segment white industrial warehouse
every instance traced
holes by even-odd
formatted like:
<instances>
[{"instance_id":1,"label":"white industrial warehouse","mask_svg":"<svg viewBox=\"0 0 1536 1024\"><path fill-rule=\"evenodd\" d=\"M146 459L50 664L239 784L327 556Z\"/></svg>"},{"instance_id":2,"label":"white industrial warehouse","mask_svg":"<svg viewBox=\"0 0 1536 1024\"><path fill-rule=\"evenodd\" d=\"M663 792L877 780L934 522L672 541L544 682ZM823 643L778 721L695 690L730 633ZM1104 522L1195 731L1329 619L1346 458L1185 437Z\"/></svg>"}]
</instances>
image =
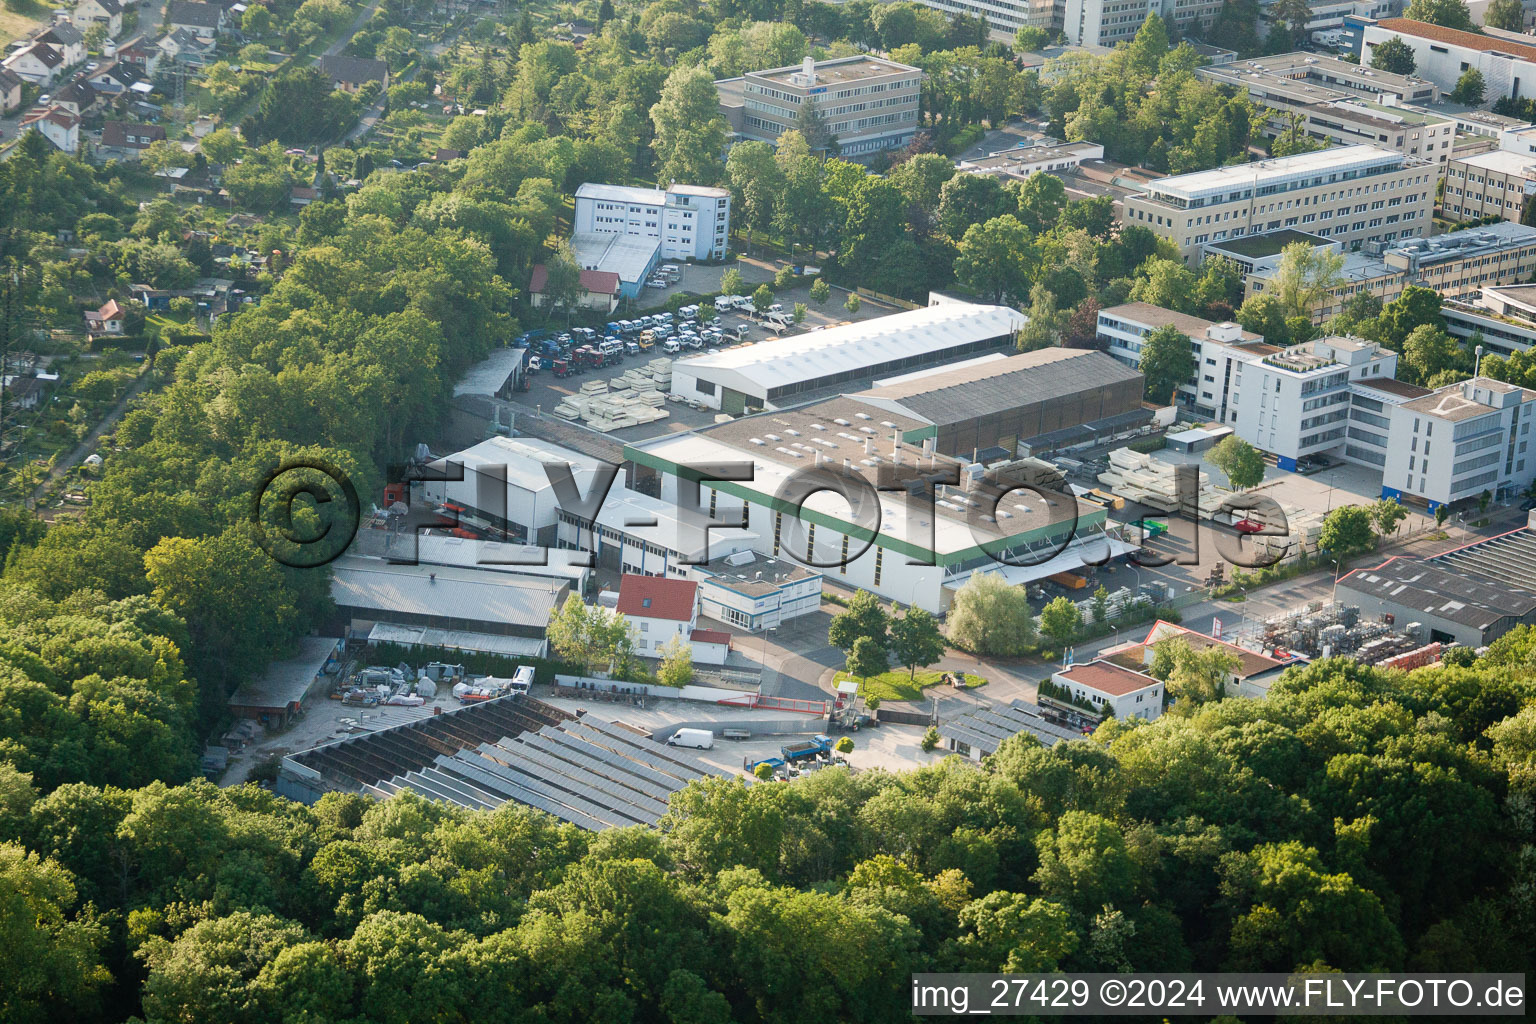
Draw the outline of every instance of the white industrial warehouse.
<instances>
[{"instance_id":1,"label":"white industrial warehouse","mask_svg":"<svg viewBox=\"0 0 1536 1024\"><path fill-rule=\"evenodd\" d=\"M938 299L928 307L677 361L672 365L672 392L729 414L781 405L799 395L852 382L948 362L1010 344L1014 334L1028 322L1020 312L1006 307Z\"/></svg>"}]
</instances>

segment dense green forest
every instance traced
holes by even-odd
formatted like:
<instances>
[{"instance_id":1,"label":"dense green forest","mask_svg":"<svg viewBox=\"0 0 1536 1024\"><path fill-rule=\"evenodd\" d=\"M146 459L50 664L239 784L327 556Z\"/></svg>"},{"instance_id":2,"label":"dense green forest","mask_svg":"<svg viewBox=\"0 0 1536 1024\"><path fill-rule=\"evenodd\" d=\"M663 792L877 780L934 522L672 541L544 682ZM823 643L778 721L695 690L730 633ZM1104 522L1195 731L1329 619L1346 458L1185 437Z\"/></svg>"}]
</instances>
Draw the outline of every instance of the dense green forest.
<instances>
[{"instance_id":1,"label":"dense green forest","mask_svg":"<svg viewBox=\"0 0 1536 1024\"><path fill-rule=\"evenodd\" d=\"M1137 727L1110 722L1091 739L1046 747L1015 737L981 768L955 759L908 774L825 770L791 784L696 783L676 797L661 829L586 833L515 804L491 813L450 809L409 795L381 803L335 793L306 808L253 788L63 785L44 795L11 767L0 768L0 830L22 844L0 846L0 925L9 953L0 963L0 1016L9 1021L105 1020L271 1022L785 1021L804 1019L886 1022L904 1018L913 970L1528 970L1536 920L1532 803L1536 793L1536 636L1522 627L1479 664L1398 674L1331 660L1288 673L1265 701L1229 699Z\"/></svg>"}]
</instances>

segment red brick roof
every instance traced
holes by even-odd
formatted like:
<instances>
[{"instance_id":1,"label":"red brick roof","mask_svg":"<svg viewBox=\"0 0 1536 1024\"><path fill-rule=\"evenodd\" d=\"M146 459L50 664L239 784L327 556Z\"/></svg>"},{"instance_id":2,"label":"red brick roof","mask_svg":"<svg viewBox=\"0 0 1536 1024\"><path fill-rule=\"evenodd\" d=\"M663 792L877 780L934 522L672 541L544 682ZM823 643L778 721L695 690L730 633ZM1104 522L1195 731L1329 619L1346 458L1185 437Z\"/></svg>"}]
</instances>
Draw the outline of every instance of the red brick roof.
<instances>
[{"instance_id":1,"label":"red brick roof","mask_svg":"<svg viewBox=\"0 0 1536 1024\"><path fill-rule=\"evenodd\" d=\"M698 583L693 581L627 574L622 577L617 611L627 616L686 622L692 620Z\"/></svg>"},{"instance_id":2,"label":"red brick roof","mask_svg":"<svg viewBox=\"0 0 1536 1024\"><path fill-rule=\"evenodd\" d=\"M716 644L729 646L732 640L732 634L725 631L709 629L694 629L690 635L691 642L700 643Z\"/></svg>"},{"instance_id":3,"label":"red brick roof","mask_svg":"<svg viewBox=\"0 0 1536 1024\"><path fill-rule=\"evenodd\" d=\"M1536 47L1512 41L1505 38L1477 34L1404 18L1390 18L1378 21L1378 27L1387 31L1469 48L1480 51L1497 51L1536 61Z\"/></svg>"},{"instance_id":4,"label":"red brick roof","mask_svg":"<svg viewBox=\"0 0 1536 1024\"><path fill-rule=\"evenodd\" d=\"M1058 674L1072 684L1082 686L1100 693L1118 697L1133 693L1147 687L1159 685L1159 681L1152 677L1103 660L1073 665Z\"/></svg>"},{"instance_id":5,"label":"red brick roof","mask_svg":"<svg viewBox=\"0 0 1536 1024\"><path fill-rule=\"evenodd\" d=\"M620 279L617 273L583 269L580 274L580 283L584 290L590 293L610 296L619 293ZM533 267L530 284L530 292L536 294L544 292L547 282L547 267L543 264L538 264Z\"/></svg>"}]
</instances>

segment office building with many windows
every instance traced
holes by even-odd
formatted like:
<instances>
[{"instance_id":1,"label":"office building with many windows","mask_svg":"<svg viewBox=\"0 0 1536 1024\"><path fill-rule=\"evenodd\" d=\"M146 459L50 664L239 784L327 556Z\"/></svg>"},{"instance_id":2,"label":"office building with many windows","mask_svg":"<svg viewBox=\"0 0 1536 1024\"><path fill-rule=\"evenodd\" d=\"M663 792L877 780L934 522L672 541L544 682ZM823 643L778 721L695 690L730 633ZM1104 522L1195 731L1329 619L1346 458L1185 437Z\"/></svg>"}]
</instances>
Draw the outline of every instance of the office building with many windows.
<instances>
[{"instance_id":1,"label":"office building with many windows","mask_svg":"<svg viewBox=\"0 0 1536 1024\"><path fill-rule=\"evenodd\" d=\"M1536 415L1536 392L1481 376L1433 391L1392 409L1391 438L1384 470L1383 495L1425 501L1431 508L1480 495L1524 490L1536 476L1536 453L1529 452L1531 421Z\"/></svg>"},{"instance_id":2,"label":"office building with many windows","mask_svg":"<svg viewBox=\"0 0 1536 1024\"><path fill-rule=\"evenodd\" d=\"M1429 230L1437 173L1431 162L1374 146L1356 145L1166 177L1148 185L1144 191L1126 198L1121 214L1122 223L1143 226L1174 243L1189 264L1198 261L1206 243L1293 227L1337 242L1350 249L1419 236Z\"/></svg>"},{"instance_id":3,"label":"office building with many windows","mask_svg":"<svg viewBox=\"0 0 1536 1024\"><path fill-rule=\"evenodd\" d=\"M755 72L716 82L723 112L737 138L776 142L783 132L796 127L806 106L812 104L836 142L838 153L845 157L859 157L906 145L917 131L922 70L866 53L818 62L808 56L802 64Z\"/></svg>"},{"instance_id":4,"label":"office building with many windows","mask_svg":"<svg viewBox=\"0 0 1536 1024\"><path fill-rule=\"evenodd\" d=\"M1536 156L1501 150L1454 157L1447 166L1442 215L1449 220L1464 222L1494 216L1510 221L1519 221L1528 195L1536 191Z\"/></svg>"},{"instance_id":5,"label":"office building with many windows","mask_svg":"<svg viewBox=\"0 0 1536 1024\"><path fill-rule=\"evenodd\" d=\"M665 190L584 182L576 190L574 201L574 233L578 235L616 235L658 241L660 259L723 260L728 246L731 195L728 189L671 183Z\"/></svg>"}]
</instances>

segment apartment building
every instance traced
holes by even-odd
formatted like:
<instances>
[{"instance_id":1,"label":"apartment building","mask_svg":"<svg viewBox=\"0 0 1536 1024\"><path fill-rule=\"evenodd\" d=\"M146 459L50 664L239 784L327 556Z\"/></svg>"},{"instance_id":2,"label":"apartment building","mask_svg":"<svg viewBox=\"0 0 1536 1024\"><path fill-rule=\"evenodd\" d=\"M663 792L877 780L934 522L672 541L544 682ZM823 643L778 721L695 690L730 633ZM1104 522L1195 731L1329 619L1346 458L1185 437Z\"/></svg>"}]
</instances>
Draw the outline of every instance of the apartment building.
<instances>
[{"instance_id":1,"label":"apartment building","mask_svg":"<svg viewBox=\"0 0 1536 1024\"><path fill-rule=\"evenodd\" d=\"M659 241L661 259L723 260L728 246L731 194L724 188L671 184L665 190L603 184L585 183L575 193L574 226L575 235L618 235Z\"/></svg>"},{"instance_id":2,"label":"apartment building","mask_svg":"<svg viewBox=\"0 0 1536 1024\"><path fill-rule=\"evenodd\" d=\"M1198 260L1206 243L1293 227L1341 243L1344 248L1359 249L1368 243L1415 237L1429 230L1437 173L1432 163L1375 146L1357 145L1167 177L1149 184L1144 192L1127 197L1120 214L1123 223L1141 225L1174 243L1188 264Z\"/></svg>"},{"instance_id":3,"label":"apartment building","mask_svg":"<svg viewBox=\"0 0 1536 1024\"><path fill-rule=\"evenodd\" d=\"M1064 0L1061 9L1061 30L1069 44L1083 46L1101 46L1110 47L1132 40L1150 13L1161 12L1161 4L1154 0Z\"/></svg>"},{"instance_id":4,"label":"apartment building","mask_svg":"<svg viewBox=\"0 0 1536 1024\"><path fill-rule=\"evenodd\" d=\"M1312 323L1320 324L1340 312L1348 300L1358 294L1371 294L1385 304L1397 298L1409 282L1409 275L1402 269L1391 265L1379 256L1361 252L1344 252L1338 282L1311 312ZM1245 277L1245 298L1273 290L1280 260L1276 258ZM1328 243L1328 248L1338 251L1338 243Z\"/></svg>"},{"instance_id":5,"label":"apartment building","mask_svg":"<svg viewBox=\"0 0 1536 1024\"><path fill-rule=\"evenodd\" d=\"M1133 302L1100 310L1096 336L1111 357L1132 368L1139 368L1142 343L1147 334L1162 327L1174 326L1189 338L1197 369L1176 391L1174 400L1197 415L1223 422L1228 422L1228 403L1236 365L1256 356L1281 351L1277 346L1265 345L1261 336L1245 331L1235 323L1216 323L1146 303Z\"/></svg>"},{"instance_id":6,"label":"apartment building","mask_svg":"<svg viewBox=\"0 0 1536 1024\"><path fill-rule=\"evenodd\" d=\"M1458 231L1425 239L1414 239L1385 251L1382 258L1388 266L1402 271L1410 282L1434 289L1447 299L1464 299L1476 297L1486 288L1529 281L1536 272L1536 229L1509 221L1477 228Z\"/></svg>"},{"instance_id":7,"label":"apartment building","mask_svg":"<svg viewBox=\"0 0 1536 1024\"><path fill-rule=\"evenodd\" d=\"M1433 82L1447 93L1453 90L1463 72L1475 68L1484 76L1486 107L1501 97L1536 98L1536 46L1524 41L1527 37L1488 28L1481 34L1462 31L1403 18L1390 18L1364 26L1361 64L1368 67L1375 46L1389 39L1398 39L1413 49L1417 74Z\"/></svg>"},{"instance_id":8,"label":"apartment building","mask_svg":"<svg viewBox=\"0 0 1536 1024\"><path fill-rule=\"evenodd\" d=\"M1520 219L1527 196L1536 190L1536 156L1501 150L1455 157L1448 163L1441 212L1446 219L1461 222L1496 216L1513 222Z\"/></svg>"},{"instance_id":9,"label":"apartment building","mask_svg":"<svg viewBox=\"0 0 1536 1024\"><path fill-rule=\"evenodd\" d=\"M1431 508L1477 496L1483 491L1524 490L1536 475L1536 460L1529 451L1531 419L1536 418L1536 392L1480 376L1432 392L1394 407L1391 413L1391 444L1387 450L1382 495L1426 502Z\"/></svg>"},{"instance_id":10,"label":"apartment building","mask_svg":"<svg viewBox=\"0 0 1536 1024\"><path fill-rule=\"evenodd\" d=\"M857 157L907 145L917 130L922 70L876 56L861 54L817 62L808 56L802 64L755 72L716 82L723 112L737 137L775 142L783 132L795 127L806 104L812 104L824 118L842 156Z\"/></svg>"},{"instance_id":11,"label":"apartment building","mask_svg":"<svg viewBox=\"0 0 1536 1024\"><path fill-rule=\"evenodd\" d=\"M1054 0L918 0L922 5L940 11L952 17L959 14L985 19L994 35L1000 32L1011 35L1023 28L1037 28L1049 32L1057 28L1059 4Z\"/></svg>"}]
</instances>

